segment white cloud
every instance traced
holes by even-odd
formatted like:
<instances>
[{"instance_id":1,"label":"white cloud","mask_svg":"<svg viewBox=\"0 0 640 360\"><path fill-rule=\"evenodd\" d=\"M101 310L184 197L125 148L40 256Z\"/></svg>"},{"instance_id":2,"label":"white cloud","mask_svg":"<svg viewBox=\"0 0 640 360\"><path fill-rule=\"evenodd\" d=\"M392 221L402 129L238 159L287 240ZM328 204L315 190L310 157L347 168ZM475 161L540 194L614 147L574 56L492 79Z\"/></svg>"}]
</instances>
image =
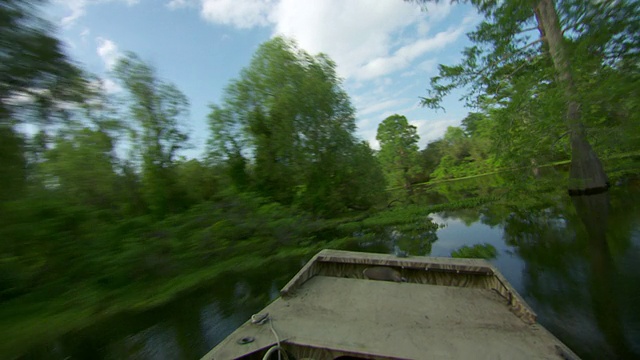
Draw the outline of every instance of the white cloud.
<instances>
[{"instance_id":1,"label":"white cloud","mask_svg":"<svg viewBox=\"0 0 640 360\"><path fill-rule=\"evenodd\" d=\"M90 34L90 29L86 27L85 27L80 34L80 38L83 43L86 43Z\"/></svg>"},{"instance_id":2,"label":"white cloud","mask_svg":"<svg viewBox=\"0 0 640 360\"><path fill-rule=\"evenodd\" d=\"M446 117L448 118L433 119L427 120L428 119L410 120L409 123L417 128L417 132L420 137L419 146L423 149L428 143L443 137L449 126L460 126L460 119L455 119Z\"/></svg>"},{"instance_id":3,"label":"white cloud","mask_svg":"<svg viewBox=\"0 0 640 360\"><path fill-rule=\"evenodd\" d=\"M62 39L62 40L66 47L70 49L75 49L77 48L77 44L72 40L69 38L65 38L67 37L63 38Z\"/></svg>"},{"instance_id":4,"label":"white cloud","mask_svg":"<svg viewBox=\"0 0 640 360\"><path fill-rule=\"evenodd\" d=\"M358 109L358 115L363 116L383 110L392 107L396 107L407 102L407 99L392 99L384 101L379 101L369 104L362 108Z\"/></svg>"},{"instance_id":5,"label":"white cloud","mask_svg":"<svg viewBox=\"0 0 640 360\"><path fill-rule=\"evenodd\" d=\"M430 73L434 72L438 64L436 60L432 58L424 61L419 64L418 64L417 68L421 70L426 73Z\"/></svg>"},{"instance_id":6,"label":"white cloud","mask_svg":"<svg viewBox=\"0 0 640 360\"><path fill-rule=\"evenodd\" d=\"M420 22L418 25L418 33L420 36L424 36L428 34L428 33L431 29L431 27L428 22Z\"/></svg>"},{"instance_id":7,"label":"white cloud","mask_svg":"<svg viewBox=\"0 0 640 360\"><path fill-rule=\"evenodd\" d=\"M273 33L294 38L302 48L313 54L321 52L328 54L338 65L337 71L341 77L364 80L374 78L408 66L415 58L433 49L441 47L443 42L459 35L456 30L442 33L431 39L422 39L432 24L444 18L450 11L452 6L448 1L426 5L427 12L423 12L418 4L396 0L352 0L348 1L338 0L308 1L290 0L201 0L201 14L206 20L214 23L233 26L240 29L269 26L273 28ZM416 25L416 30L411 34L405 34L405 30ZM392 55L392 48L405 44ZM180 4L188 0L171 0Z\"/></svg>"},{"instance_id":8,"label":"white cloud","mask_svg":"<svg viewBox=\"0 0 640 360\"><path fill-rule=\"evenodd\" d=\"M302 2L294 0L282 0L274 11L271 18L275 25L275 33L295 38L301 47L312 53L325 52L338 64L338 71L341 76L350 78L364 65L372 59L387 55L395 44L394 37L398 32L425 17L418 7L414 4L392 0L381 0L373 2L366 0L340 1L341 0Z\"/></svg>"},{"instance_id":9,"label":"white cloud","mask_svg":"<svg viewBox=\"0 0 640 360\"><path fill-rule=\"evenodd\" d=\"M71 13L61 19L61 25L64 27L68 27L74 24L76 20L85 14L85 8L87 4L87 0L69 0L65 1L57 0L56 3L65 4L68 8Z\"/></svg>"},{"instance_id":10,"label":"white cloud","mask_svg":"<svg viewBox=\"0 0 640 360\"><path fill-rule=\"evenodd\" d=\"M377 132L377 128L373 128L375 129L363 130L359 131L360 135L362 139L368 142L371 148L375 150L379 150L380 148L378 140L376 138Z\"/></svg>"},{"instance_id":11,"label":"white cloud","mask_svg":"<svg viewBox=\"0 0 640 360\"><path fill-rule=\"evenodd\" d=\"M122 91L123 89L120 85L113 80L109 78L107 78L102 81L102 89L108 94L114 94Z\"/></svg>"},{"instance_id":12,"label":"white cloud","mask_svg":"<svg viewBox=\"0 0 640 360\"><path fill-rule=\"evenodd\" d=\"M114 2L123 2L130 6L136 4L141 0L56 0L53 2L62 6L66 7L69 13L60 20L60 24L64 27L70 27L74 25L77 20L86 14L86 8L91 5L94 5L99 3Z\"/></svg>"},{"instance_id":13,"label":"white cloud","mask_svg":"<svg viewBox=\"0 0 640 360\"><path fill-rule=\"evenodd\" d=\"M241 29L249 28L257 26L265 26L269 24L269 15L274 6L275 2L271 0L246 0L242 1L234 0L202 0L201 5L201 15L207 20L215 23L234 26Z\"/></svg>"},{"instance_id":14,"label":"white cloud","mask_svg":"<svg viewBox=\"0 0 640 360\"><path fill-rule=\"evenodd\" d=\"M404 46L399 49L393 54L389 56L379 57L370 61L356 72L356 77L362 79L369 79L374 78L407 68L414 60L426 53L443 48L448 44L455 42L459 36L463 33L463 27L458 28L453 28L439 33L435 36L431 38L418 40L410 44Z\"/></svg>"},{"instance_id":15,"label":"white cloud","mask_svg":"<svg viewBox=\"0 0 640 360\"><path fill-rule=\"evenodd\" d=\"M121 54L116 44L112 40L100 37L97 38L98 46L96 52L100 57L103 61L107 69L112 69L116 63Z\"/></svg>"}]
</instances>

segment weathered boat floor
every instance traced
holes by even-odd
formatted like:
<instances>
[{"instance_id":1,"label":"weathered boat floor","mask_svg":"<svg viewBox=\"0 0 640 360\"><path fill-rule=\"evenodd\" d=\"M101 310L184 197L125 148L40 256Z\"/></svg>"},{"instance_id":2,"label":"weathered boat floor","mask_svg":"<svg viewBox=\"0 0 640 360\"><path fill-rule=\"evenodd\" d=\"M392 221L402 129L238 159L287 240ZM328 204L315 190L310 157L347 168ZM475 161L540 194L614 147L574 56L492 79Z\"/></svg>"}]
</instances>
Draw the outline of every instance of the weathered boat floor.
<instances>
[{"instance_id":1,"label":"weathered boat floor","mask_svg":"<svg viewBox=\"0 0 640 360\"><path fill-rule=\"evenodd\" d=\"M510 312L506 299L490 289L468 288L319 276L315 276L302 284L294 296L278 299L264 309L271 317L272 325L281 341L321 348L330 348L360 354L374 354L379 357L414 359L434 358L441 359L560 359L558 351L565 346L540 325L528 324ZM203 358L206 359L231 359L271 346L276 340L269 324L255 325L247 322ZM240 345L235 342L245 336L256 339L248 344Z\"/></svg>"}]
</instances>

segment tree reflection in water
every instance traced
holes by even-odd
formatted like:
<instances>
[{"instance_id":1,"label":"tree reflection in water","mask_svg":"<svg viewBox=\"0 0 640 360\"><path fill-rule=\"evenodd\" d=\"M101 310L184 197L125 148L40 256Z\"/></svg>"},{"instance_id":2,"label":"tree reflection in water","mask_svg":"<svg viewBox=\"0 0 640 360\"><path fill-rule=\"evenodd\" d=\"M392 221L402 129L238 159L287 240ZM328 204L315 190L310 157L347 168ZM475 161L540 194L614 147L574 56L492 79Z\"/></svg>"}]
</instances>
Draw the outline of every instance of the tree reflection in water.
<instances>
[{"instance_id":1,"label":"tree reflection in water","mask_svg":"<svg viewBox=\"0 0 640 360\"><path fill-rule=\"evenodd\" d=\"M496 202L469 210L443 212L441 217L450 221L447 235L437 233L444 244L450 238L467 234L490 234L487 228L500 229L503 242L493 241L499 252L498 258L493 262L517 288L538 314L540 322L585 359L640 358L640 307L635 304L640 300L637 291L640 286L640 190L635 182L612 188L609 192L597 195L570 197L560 188L549 191L549 184L542 190L537 184L520 183L521 191L513 192ZM450 191L445 194L449 201L460 192ZM465 232L450 227L468 227ZM478 239L468 239L467 244L474 244ZM474 215L482 224L474 222Z\"/></svg>"},{"instance_id":2,"label":"tree reflection in water","mask_svg":"<svg viewBox=\"0 0 640 360\"><path fill-rule=\"evenodd\" d=\"M638 224L637 194L614 189L613 194L605 193L585 196L565 197L554 206L545 206L514 209L504 220L504 239L507 244L515 247L519 256L525 261L525 268L523 276L525 297L539 313L540 321L584 358L632 358L640 355L637 348L632 347L634 337L638 340L638 308L629 300L632 296L633 289L638 289L640 282L637 276L639 268L637 261L628 261L624 259L637 251L637 241L633 250L633 230ZM616 207L610 207L610 198L612 194Z\"/></svg>"}]
</instances>

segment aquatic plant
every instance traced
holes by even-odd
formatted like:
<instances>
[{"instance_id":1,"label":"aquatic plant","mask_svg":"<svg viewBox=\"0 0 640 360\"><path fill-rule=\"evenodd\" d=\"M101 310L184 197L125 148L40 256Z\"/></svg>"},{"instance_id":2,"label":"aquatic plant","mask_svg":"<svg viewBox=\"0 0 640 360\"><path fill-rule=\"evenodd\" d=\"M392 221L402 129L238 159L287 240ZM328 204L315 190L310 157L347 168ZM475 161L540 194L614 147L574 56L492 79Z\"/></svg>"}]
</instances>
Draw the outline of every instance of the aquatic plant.
<instances>
[{"instance_id":1,"label":"aquatic plant","mask_svg":"<svg viewBox=\"0 0 640 360\"><path fill-rule=\"evenodd\" d=\"M465 245L456 250L452 251L451 256L454 258L473 258L492 259L497 256L497 250L493 245L486 243L483 244L478 244L471 246Z\"/></svg>"}]
</instances>

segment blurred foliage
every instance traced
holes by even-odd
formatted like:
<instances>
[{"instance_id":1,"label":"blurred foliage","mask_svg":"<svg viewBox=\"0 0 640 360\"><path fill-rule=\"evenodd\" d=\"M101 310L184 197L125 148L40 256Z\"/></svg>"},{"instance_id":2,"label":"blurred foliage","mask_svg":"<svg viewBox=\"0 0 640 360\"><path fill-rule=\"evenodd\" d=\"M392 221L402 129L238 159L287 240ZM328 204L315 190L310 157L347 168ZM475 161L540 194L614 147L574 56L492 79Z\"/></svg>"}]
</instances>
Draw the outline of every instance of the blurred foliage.
<instances>
[{"instance_id":1,"label":"blurred foliage","mask_svg":"<svg viewBox=\"0 0 640 360\"><path fill-rule=\"evenodd\" d=\"M548 47L551 34L544 35L544 23L536 9L544 3L554 7L554 2L540 1L526 4L519 0L503 1L471 1L484 20L468 35L473 44L463 51L461 61L454 65L440 65L438 74L432 78L428 94L423 100L423 105L438 109L444 97L457 87L465 90L461 100L476 111L463 120L461 128L449 128L443 139L431 143L423 152L423 163L432 178L441 179L466 177L504 168L528 168L537 173L539 166L573 157L577 161L584 160L583 167L597 171L595 158L608 159L618 155L638 151L640 142L639 93L640 75L637 55L640 48L640 4L636 1L597 1L565 0L555 2L555 14L560 20L562 42L560 46L567 56L563 59ZM579 126L567 114L567 104L571 101L579 104ZM587 142L568 140L583 136L598 154L585 159L588 146L576 146ZM563 78L572 78L570 86L563 82ZM415 0L420 4L430 0Z\"/></svg>"},{"instance_id":2,"label":"blurred foliage","mask_svg":"<svg viewBox=\"0 0 640 360\"><path fill-rule=\"evenodd\" d=\"M489 244L478 244L471 246L465 245L456 250L451 252L451 257L456 258L471 258L492 259L497 256L497 250L493 245Z\"/></svg>"},{"instance_id":3,"label":"blurred foliage","mask_svg":"<svg viewBox=\"0 0 640 360\"><path fill-rule=\"evenodd\" d=\"M543 220L550 205L560 201L563 170L543 165L566 158L565 142L555 124L560 104L553 86L545 82L534 88L526 76L537 77L546 70L524 65L520 79L499 90L515 100L509 105L484 105L419 153L416 132L404 116L394 115L382 122L378 134L382 147L379 153L355 137L355 111L332 62L326 55L309 55L290 40L277 37L261 45L248 67L227 88L221 105L213 105L209 117L211 136L204 160L180 158L180 151L189 147L185 125L189 100L172 84L163 80L156 70L132 52L120 59L113 72L124 90L117 98L103 92L96 77L86 74L64 54L49 25L37 16L39 1L0 0L0 306L0 336L11 340L0 343L0 353L20 350L102 317L126 310L138 310L155 306L204 281L236 271L257 269L279 259L308 256L326 246L403 254L429 255L438 227L428 215L434 212L458 211L466 222L480 221L505 225L506 241L535 262L542 247L529 241L526 226L544 234L549 226ZM579 91L591 105L585 112L594 146L608 158L606 165L621 183L638 170L638 133L637 60L625 57L614 65L577 62ZM622 221L611 251L622 251L629 246L623 238L630 225ZM576 51L583 51L592 41L575 41ZM546 250L567 253L567 248L556 244ZM518 166L517 171L478 176ZM450 181L464 176L476 176L471 181ZM402 191L384 191L387 184Z\"/></svg>"},{"instance_id":4,"label":"blurred foliage","mask_svg":"<svg viewBox=\"0 0 640 360\"><path fill-rule=\"evenodd\" d=\"M378 153L378 157L383 168L389 186L403 188L407 191L409 195L412 194L412 184L417 176L422 172L419 162L418 143L419 137L415 126L409 124L406 117L396 114L388 117L379 124L376 137L380 144L380 150Z\"/></svg>"},{"instance_id":5,"label":"blurred foliage","mask_svg":"<svg viewBox=\"0 0 640 360\"><path fill-rule=\"evenodd\" d=\"M225 166L232 175L233 184L239 189L252 189L283 204L293 204L319 215L340 213L350 208L368 209L383 196L384 183L380 169L366 143L359 143L355 138L355 111L336 73L334 62L323 54L313 56L298 47L292 40L277 37L262 44L255 53L249 66L242 70L239 79L232 81L226 88L222 105L213 105L209 118L212 135L209 141L209 159L215 164Z\"/></svg>"},{"instance_id":6,"label":"blurred foliage","mask_svg":"<svg viewBox=\"0 0 640 360\"><path fill-rule=\"evenodd\" d=\"M48 126L67 119L69 114L67 105L71 103L81 103L91 91L88 81L82 70L74 64L64 52L62 42L53 35L52 26L38 16L39 6L45 1L39 0L0 0L0 127L18 123L42 126Z\"/></svg>"},{"instance_id":7,"label":"blurred foliage","mask_svg":"<svg viewBox=\"0 0 640 360\"><path fill-rule=\"evenodd\" d=\"M385 201L385 178L371 147L355 138L355 112L335 70L335 64L325 55L310 56L285 39L276 38L261 45L249 67L229 86L223 107L212 107L212 147L205 160L181 158L179 153L190 146L185 128L189 101L176 86L162 79L156 70L132 52L119 59L112 74L119 82L124 92L107 95L98 78L85 73L64 54L60 41L54 37L49 24L39 18L40 2L1 0L0 15L0 171L0 336L12 339L0 345L0 354L18 352L38 341L44 341L99 318L125 310L143 309L165 302L186 289L230 271L253 269L280 258L307 256L326 246L342 246L353 239L350 233L335 229L337 216L355 217Z\"/></svg>"}]
</instances>

